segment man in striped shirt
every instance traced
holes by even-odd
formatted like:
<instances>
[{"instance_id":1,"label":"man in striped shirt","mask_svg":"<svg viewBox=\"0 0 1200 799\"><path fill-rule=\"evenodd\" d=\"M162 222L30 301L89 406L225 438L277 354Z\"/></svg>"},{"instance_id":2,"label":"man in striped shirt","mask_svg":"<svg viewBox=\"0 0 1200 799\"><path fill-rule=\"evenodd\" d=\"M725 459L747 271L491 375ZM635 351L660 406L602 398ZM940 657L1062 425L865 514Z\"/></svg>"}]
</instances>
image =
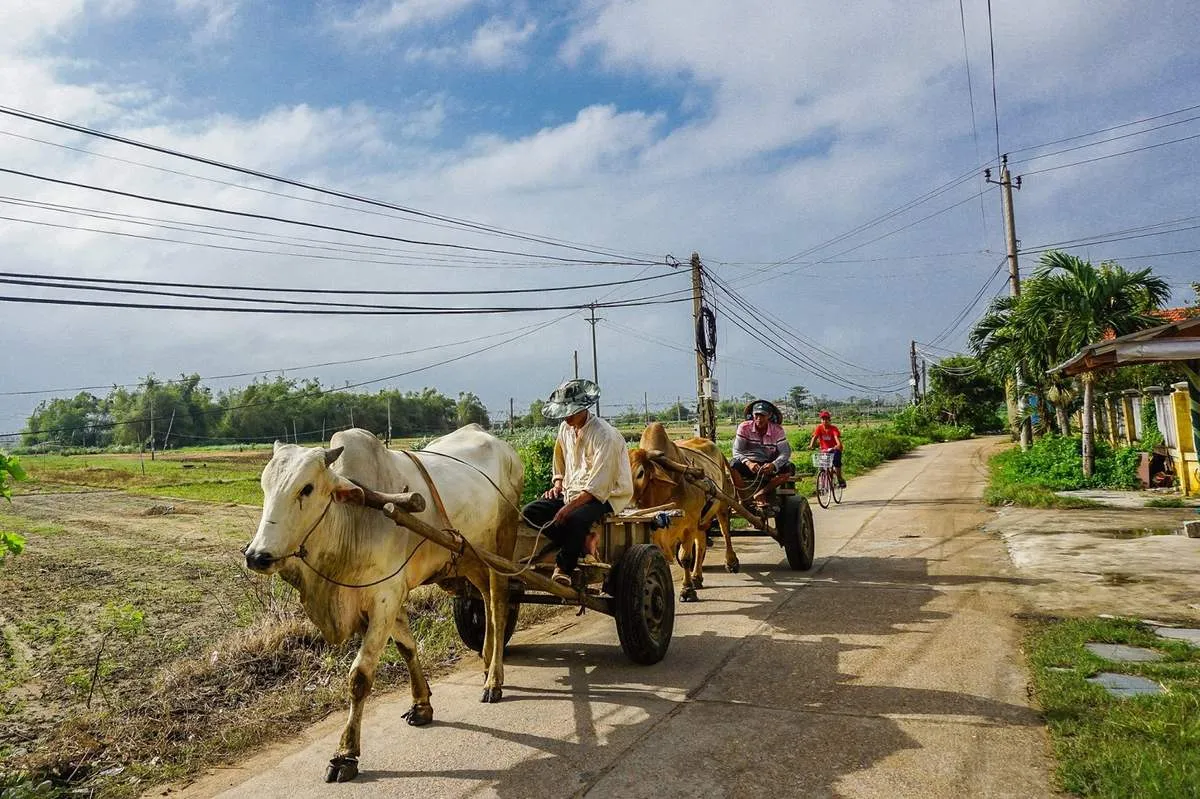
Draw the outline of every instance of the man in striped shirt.
<instances>
[{"instance_id":1,"label":"man in striped shirt","mask_svg":"<svg viewBox=\"0 0 1200 799\"><path fill-rule=\"evenodd\" d=\"M795 472L795 466L790 462L791 448L782 425L782 416L776 406L766 400L756 400L747 406L748 419L738 425L732 449L733 456L730 463L733 481L738 488L753 490L755 499L763 499L770 490L789 479Z\"/></svg>"}]
</instances>

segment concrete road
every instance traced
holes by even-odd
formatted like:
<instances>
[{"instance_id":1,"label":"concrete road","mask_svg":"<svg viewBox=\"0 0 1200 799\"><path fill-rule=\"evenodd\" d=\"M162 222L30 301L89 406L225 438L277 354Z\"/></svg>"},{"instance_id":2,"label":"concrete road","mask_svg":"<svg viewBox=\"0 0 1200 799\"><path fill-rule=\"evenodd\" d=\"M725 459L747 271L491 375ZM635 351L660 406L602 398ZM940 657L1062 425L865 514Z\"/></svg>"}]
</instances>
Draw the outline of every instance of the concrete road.
<instances>
[{"instance_id":1,"label":"concrete road","mask_svg":"<svg viewBox=\"0 0 1200 799\"><path fill-rule=\"evenodd\" d=\"M343 720L341 714L309 731L303 740L270 751L242 767L213 774L183 792L188 796L301 797L705 797L1049 797L1048 737L1027 697L1027 675L1021 662L1014 577L1001 541L980 531L989 514L978 502L985 479L982 454L993 442L971 441L925 447L850 483L843 505L826 511L815 506L818 560L810 573L791 572L777 544L761 537L734 538L743 571L730 576L713 556L699 604L679 604L674 639L665 661L648 668L626 661L610 618L593 613L552 623L515 637L507 662L504 701L482 706L478 661L434 685L435 723L412 729L400 717L409 705L406 694L367 704L360 774L355 782L328 786L321 781Z\"/></svg>"}]
</instances>

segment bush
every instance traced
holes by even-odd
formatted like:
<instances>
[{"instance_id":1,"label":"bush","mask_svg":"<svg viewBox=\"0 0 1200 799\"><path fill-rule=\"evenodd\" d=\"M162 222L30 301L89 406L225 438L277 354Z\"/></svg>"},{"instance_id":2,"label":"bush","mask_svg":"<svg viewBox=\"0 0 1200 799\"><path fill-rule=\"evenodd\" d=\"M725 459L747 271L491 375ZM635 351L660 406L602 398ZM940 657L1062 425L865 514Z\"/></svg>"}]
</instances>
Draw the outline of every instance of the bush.
<instances>
[{"instance_id":1,"label":"bush","mask_svg":"<svg viewBox=\"0 0 1200 799\"><path fill-rule=\"evenodd\" d=\"M995 483L1033 486L1053 490L1101 489L1135 489L1138 485L1136 471L1139 459L1138 451L1128 448L1114 449L1104 441L1095 441L1096 467L1092 478L1085 478L1082 469L1082 441L1080 437L1047 436L1034 442L1028 451L1013 449L999 454L993 460Z\"/></svg>"},{"instance_id":2,"label":"bush","mask_svg":"<svg viewBox=\"0 0 1200 799\"><path fill-rule=\"evenodd\" d=\"M504 436L516 449L522 459L525 469L524 488L521 500L522 506L540 497L543 492L549 488L553 474L553 457L556 434L553 429L544 428L519 432L513 435Z\"/></svg>"},{"instance_id":3,"label":"bush","mask_svg":"<svg viewBox=\"0 0 1200 799\"><path fill-rule=\"evenodd\" d=\"M925 404L906 406L892 417L892 426L899 435L916 437L938 442L961 440L972 437L973 431L969 425L951 425L939 422L937 410Z\"/></svg>"}]
</instances>

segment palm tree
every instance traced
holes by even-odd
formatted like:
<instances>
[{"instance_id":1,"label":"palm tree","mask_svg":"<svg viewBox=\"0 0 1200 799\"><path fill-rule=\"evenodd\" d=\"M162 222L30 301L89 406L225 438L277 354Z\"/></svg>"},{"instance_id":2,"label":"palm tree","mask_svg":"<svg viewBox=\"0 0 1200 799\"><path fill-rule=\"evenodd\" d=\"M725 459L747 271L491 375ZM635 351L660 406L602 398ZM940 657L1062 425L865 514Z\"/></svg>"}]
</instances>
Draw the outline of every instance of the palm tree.
<instances>
[{"instance_id":1,"label":"palm tree","mask_svg":"<svg viewBox=\"0 0 1200 799\"><path fill-rule=\"evenodd\" d=\"M1089 262L1060 251L1050 251L1041 256L1040 265L1026 285L1019 303L1019 316L1031 324L1025 335L1040 338L1050 359L1046 364L1061 362L1086 346L1100 342L1109 333L1119 336L1162 323L1149 313L1162 305L1171 296L1168 284L1149 269L1130 271L1114 263L1102 263L1098 269ZM1083 385L1083 469L1085 476L1091 476L1094 470L1093 426L1094 374L1086 371L1081 377Z\"/></svg>"}]
</instances>

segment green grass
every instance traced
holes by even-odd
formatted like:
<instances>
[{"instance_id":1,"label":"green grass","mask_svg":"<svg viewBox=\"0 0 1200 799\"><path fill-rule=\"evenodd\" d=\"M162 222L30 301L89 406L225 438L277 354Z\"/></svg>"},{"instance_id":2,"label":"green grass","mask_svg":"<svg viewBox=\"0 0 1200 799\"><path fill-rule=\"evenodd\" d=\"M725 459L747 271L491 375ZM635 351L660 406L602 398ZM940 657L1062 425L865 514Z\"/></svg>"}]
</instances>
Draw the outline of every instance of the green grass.
<instances>
[{"instance_id":1,"label":"green grass","mask_svg":"<svg viewBox=\"0 0 1200 799\"><path fill-rule=\"evenodd\" d=\"M984 494L984 502L991 506L1012 505L1037 508L1081 509L1103 507L1102 503L1075 496L1061 496L1049 489L1034 485L1004 484L998 485L994 483L986 488Z\"/></svg>"},{"instance_id":2,"label":"green grass","mask_svg":"<svg viewBox=\"0 0 1200 799\"><path fill-rule=\"evenodd\" d=\"M1150 499L1145 503L1145 507L1152 508L1180 508L1189 507L1188 503L1177 497L1162 497Z\"/></svg>"},{"instance_id":3,"label":"green grass","mask_svg":"<svg viewBox=\"0 0 1200 799\"><path fill-rule=\"evenodd\" d=\"M127 454L102 454L31 456L23 459L30 479L18 485L21 493L41 493L68 490L106 489L127 491L132 494L169 497L201 501L261 505L262 495L258 478L270 455L269 451L246 453L236 457L214 451L192 450L151 459Z\"/></svg>"},{"instance_id":4,"label":"green grass","mask_svg":"<svg viewBox=\"0 0 1200 799\"><path fill-rule=\"evenodd\" d=\"M1038 623L1027 635L1026 646L1038 701L1048 724L1058 762L1057 776L1062 790L1081 797L1200 797L1200 649L1155 636L1149 629L1131 620L1069 619ZM1102 670L1142 676L1162 684L1165 694L1120 699L1085 681ZM1115 664L1093 655L1082 646L1088 642L1119 643L1156 649L1166 656L1161 662Z\"/></svg>"}]
</instances>

